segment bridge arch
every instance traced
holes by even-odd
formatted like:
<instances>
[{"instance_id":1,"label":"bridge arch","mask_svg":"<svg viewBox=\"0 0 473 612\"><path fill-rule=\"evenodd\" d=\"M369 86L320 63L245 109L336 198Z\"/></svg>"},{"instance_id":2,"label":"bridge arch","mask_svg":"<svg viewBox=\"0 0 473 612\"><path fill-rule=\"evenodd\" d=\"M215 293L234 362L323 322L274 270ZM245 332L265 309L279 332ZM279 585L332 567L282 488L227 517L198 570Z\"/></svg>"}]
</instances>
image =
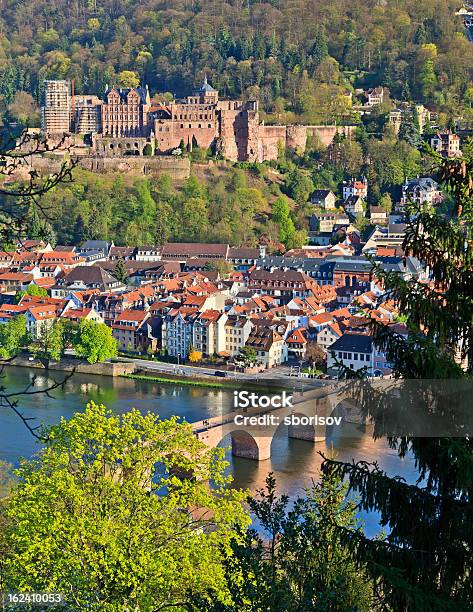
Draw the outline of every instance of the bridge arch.
<instances>
[{"instance_id":1,"label":"bridge arch","mask_svg":"<svg viewBox=\"0 0 473 612\"><path fill-rule=\"evenodd\" d=\"M231 441L231 452L233 456L237 457L250 459L260 461L270 458L270 449L272 436L263 436L253 435L250 431L241 429L233 429L229 431L226 431L224 436L220 439L218 446L222 445L223 441L230 437Z\"/></svg>"}]
</instances>

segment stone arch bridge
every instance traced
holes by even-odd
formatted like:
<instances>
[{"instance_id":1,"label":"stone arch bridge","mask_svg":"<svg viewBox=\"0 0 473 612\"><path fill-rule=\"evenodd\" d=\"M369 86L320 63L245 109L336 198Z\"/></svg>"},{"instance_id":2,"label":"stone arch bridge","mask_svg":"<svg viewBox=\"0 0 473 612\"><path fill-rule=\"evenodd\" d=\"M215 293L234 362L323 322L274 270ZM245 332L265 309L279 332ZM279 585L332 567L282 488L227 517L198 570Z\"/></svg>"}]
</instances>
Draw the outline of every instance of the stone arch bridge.
<instances>
[{"instance_id":1,"label":"stone arch bridge","mask_svg":"<svg viewBox=\"0 0 473 612\"><path fill-rule=\"evenodd\" d=\"M338 426L341 421L362 423L361 410L353 402L349 388L342 382L292 393L292 407L266 408L257 408L239 409L223 415L192 423L192 429L196 437L210 447L217 447L226 436L231 435L232 455L262 461L270 458L271 443L276 432L282 425L286 425L288 437L315 442L325 441L327 427L333 425Z\"/></svg>"}]
</instances>

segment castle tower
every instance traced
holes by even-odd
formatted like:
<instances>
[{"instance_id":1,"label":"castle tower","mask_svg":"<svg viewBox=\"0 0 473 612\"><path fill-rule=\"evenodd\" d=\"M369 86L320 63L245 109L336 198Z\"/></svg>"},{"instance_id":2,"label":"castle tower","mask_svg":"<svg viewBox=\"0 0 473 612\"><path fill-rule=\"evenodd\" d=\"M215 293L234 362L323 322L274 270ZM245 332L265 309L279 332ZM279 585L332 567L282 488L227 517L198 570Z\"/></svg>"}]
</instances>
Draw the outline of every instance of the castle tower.
<instances>
[{"instance_id":1,"label":"castle tower","mask_svg":"<svg viewBox=\"0 0 473 612\"><path fill-rule=\"evenodd\" d=\"M44 105L42 108L42 128L45 133L50 134L63 134L71 131L71 85L70 81L62 80L45 80Z\"/></svg>"},{"instance_id":2,"label":"castle tower","mask_svg":"<svg viewBox=\"0 0 473 612\"><path fill-rule=\"evenodd\" d=\"M203 85L195 92L199 96L199 100L201 104L217 104L218 100L218 91L215 89L208 83L207 77L205 74Z\"/></svg>"}]
</instances>

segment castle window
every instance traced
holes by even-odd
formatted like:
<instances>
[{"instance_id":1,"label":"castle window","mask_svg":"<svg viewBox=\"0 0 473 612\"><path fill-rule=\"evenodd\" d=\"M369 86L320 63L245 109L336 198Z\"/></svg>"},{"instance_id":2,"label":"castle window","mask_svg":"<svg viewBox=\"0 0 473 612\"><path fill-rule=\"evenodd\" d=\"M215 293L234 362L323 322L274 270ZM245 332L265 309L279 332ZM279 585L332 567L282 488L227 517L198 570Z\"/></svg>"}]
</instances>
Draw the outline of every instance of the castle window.
<instances>
[{"instance_id":1,"label":"castle window","mask_svg":"<svg viewBox=\"0 0 473 612\"><path fill-rule=\"evenodd\" d=\"M203 127L202 126L199 122L198 127L199 128Z\"/></svg>"},{"instance_id":2,"label":"castle window","mask_svg":"<svg viewBox=\"0 0 473 612\"><path fill-rule=\"evenodd\" d=\"M210 123L209 122L208 126L210 129L212 127Z\"/></svg>"}]
</instances>

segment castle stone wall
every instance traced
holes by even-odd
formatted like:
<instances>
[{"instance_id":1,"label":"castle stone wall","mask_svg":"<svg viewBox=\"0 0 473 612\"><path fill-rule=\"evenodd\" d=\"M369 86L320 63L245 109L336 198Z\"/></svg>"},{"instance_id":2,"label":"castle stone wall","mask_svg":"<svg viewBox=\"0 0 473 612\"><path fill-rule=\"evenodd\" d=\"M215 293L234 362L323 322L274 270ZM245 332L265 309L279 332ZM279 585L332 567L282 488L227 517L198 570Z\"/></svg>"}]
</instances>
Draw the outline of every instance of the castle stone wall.
<instances>
[{"instance_id":1,"label":"castle stone wall","mask_svg":"<svg viewBox=\"0 0 473 612\"><path fill-rule=\"evenodd\" d=\"M168 174L178 180L184 180L190 176L190 160L185 157L163 156L152 157L134 156L118 157L111 157L85 156L78 159L78 166L87 170L100 173L112 173L121 172L138 176L143 175L153 177ZM33 156L28 164L21 166L15 176L19 179L27 179L32 168L36 170L41 174L47 174L59 171L63 162L62 158L56 157Z\"/></svg>"},{"instance_id":2,"label":"castle stone wall","mask_svg":"<svg viewBox=\"0 0 473 612\"><path fill-rule=\"evenodd\" d=\"M270 125L272 126L260 125L258 129L258 161L260 162L266 160L275 160L277 159L280 147L286 147L287 136L286 131L286 126L278 126Z\"/></svg>"},{"instance_id":3,"label":"castle stone wall","mask_svg":"<svg viewBox=\"0 0 473 612\"><path fill-rule=\"evenodd\" d=\"M307 136L308 130L306 126L296 125L288 125L286 131L286 147L293 150L300 149L304 152L306 148Z\"/></svg>"},{"instance_id":4,"label":"castle stone wall","mask_svg":"<svg viewBox=\"0 0 473 612\"><path fill-rule=\"evenodd\" d=\"M232 161L244 161L246 158L247 129L238 109L226 109L219 112L219 123L218 127L219 135L218 145L217 147L222 156ZM240 158L243 148L244 154L243 159Z\"/></svg>"},{"instance_id":5,"label":"castle stone wall","mask_svg":"<svg viewBox=\"0 0 473 612\"><path fill-rule=\"evenodd\" d=\"M156 119L154 127L155 138L158 151L166 153L170 152L180 146L182 140L186 146L192 146L196 143L199 148L207 149L211 147L215 140L217 135L216 126L214 121L202 121L200 129L197 124L190 128L186 126L185 122L180 123L175 121L170 121L162 122Z\"/></svg>"},{"instance_id":6,"label":"castle stone wall","mask_svg":"<svg viewBox=\"0 0 473 612\"><path fill-rule=\"evenodd\" d=\"M85 158L80 160L79 165L89 170L97 172L120 172L155 177L164 174L168 174L174 178L180 180L184 180L190 176L190 160L187 158L182 158L171 156L158 156L154 157L138 157L104 158Z\"/></svg>"},{"instance_id":7,"label":"castle stone wall","mask_svg":"<svg viewBox=\"0 0 473 612\"><path fill-rule=\"evenodd\" d=\"M323 145L328 146L332 142L334 137L336 133L344 134L349 138L354 132L357 126L306 126L307 136L314 136L318 138Z\"/></svg>"}]
</instances>

